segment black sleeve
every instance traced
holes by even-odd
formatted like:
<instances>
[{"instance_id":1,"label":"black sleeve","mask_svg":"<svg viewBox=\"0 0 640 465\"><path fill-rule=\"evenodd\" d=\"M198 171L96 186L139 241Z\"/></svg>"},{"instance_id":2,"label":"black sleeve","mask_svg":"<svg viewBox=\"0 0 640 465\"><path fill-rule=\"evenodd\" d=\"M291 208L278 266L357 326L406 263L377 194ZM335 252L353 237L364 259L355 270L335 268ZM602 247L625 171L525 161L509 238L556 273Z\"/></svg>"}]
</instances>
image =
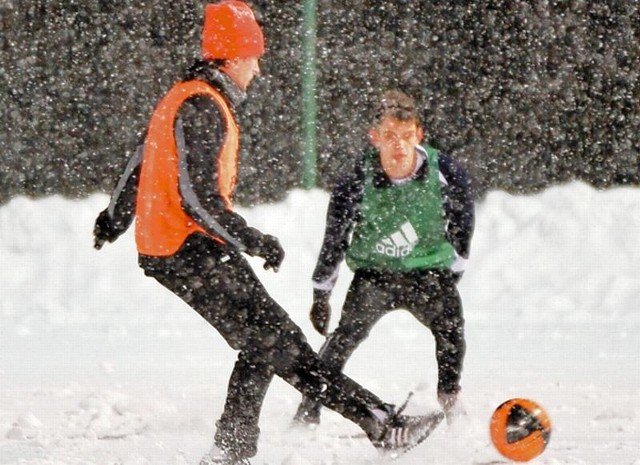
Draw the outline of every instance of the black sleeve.
<instances>
[{"instance_id":1,"label":"black sleeve","mask_svg":"<svg viewBox=\"0 0 640 465\"><path fill-rule=\"evenodd\" d=\"M445 213L448 221L447 230L448 239L460 257L469 258L470 246L475 224L475 209L471 182L462 165L450 156L442 153L439 156L439 170L447 182L442 189L444 200Z\"/></svg>"},{"instance_id":2,"label":"black sleeve","mask_svg":"<svg viewBox=\"0 0 640 465\"><path fill-rule=\"evenodd\" d=\"M190 99L180 111L176 127L176 137L180 162L180 190L184 209L202 227L209 233L224 238L228 245L242 251L249 251L256 247L262 235L258 230L247 226L246 221L239 214L227 209L224 201L219 191L217 179L218 173L217 158L226 137L226 129L222 112L214 101L207 97L199 96Z\"/></svg>"},{"instance_id":3,"label":"black sleeve","mask_svg":"<svg viewBox=\"0 0 640 465\"><path fill-rule=\"evenodd\" d=\"M110 202L106 210L110 223L110 232L111 236L110 241L113 242L129 228L135 216L136 201L138 182L142 157L144 139L142 139L135 152L129 160L123 173L117 183L111 195Z\"/></svg>"},{"instance_id":4,"label":"black sleeve","mask_svg":"<svg viewBox=\"0 0 640 465\"><path fill-rule=\"evenodd\" d=\"M314 288L326 291L331 291L336 281L340 264L343 260L350 241L350 237L357 221L364 184L364 175L362 167L362 159L356 165L354 171L340 178L333 189L327 211L325 232L322 246L313 275Z\"/></svg>"}]
</instances>

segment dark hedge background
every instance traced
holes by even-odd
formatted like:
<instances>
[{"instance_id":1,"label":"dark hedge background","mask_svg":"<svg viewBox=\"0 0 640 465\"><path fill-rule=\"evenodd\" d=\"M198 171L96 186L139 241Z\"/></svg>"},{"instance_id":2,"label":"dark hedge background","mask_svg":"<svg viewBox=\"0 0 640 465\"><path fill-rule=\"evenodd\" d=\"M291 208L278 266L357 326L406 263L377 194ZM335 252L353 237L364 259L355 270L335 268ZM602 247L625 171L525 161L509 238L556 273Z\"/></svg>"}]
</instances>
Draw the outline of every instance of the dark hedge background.
<instances>
[{"instance_id":1,"label":"dark hedge background","mask_svg":"<svg viewBox=\"0 0 640 465\"><path fill-rule=\"evenodd\" d=\"M365 142L370 100L387 86L401 86L420 101L429 142L461 159L473 176L478 197L491 188L518 193L532 192L551 184L579 178L601 188L622 184L640 184L640 9L637 1L483 1L479 2L431 1L318 0L318 184L327 188L339 172L349 166ZM0 204L19 194L37 196L58 193L73 197L111 190L155 103L199 52L203 1L164 2L86 1L0 1L0 93L2 165L0 172ZM302 185L300 64L301 60L302 0L252 1L264 24L268 50L262 64L263 76L250 88L250 98L240 113L244 144L238 200L245 205L281 198L290 188Z\"/></svg>"}]
</instances>

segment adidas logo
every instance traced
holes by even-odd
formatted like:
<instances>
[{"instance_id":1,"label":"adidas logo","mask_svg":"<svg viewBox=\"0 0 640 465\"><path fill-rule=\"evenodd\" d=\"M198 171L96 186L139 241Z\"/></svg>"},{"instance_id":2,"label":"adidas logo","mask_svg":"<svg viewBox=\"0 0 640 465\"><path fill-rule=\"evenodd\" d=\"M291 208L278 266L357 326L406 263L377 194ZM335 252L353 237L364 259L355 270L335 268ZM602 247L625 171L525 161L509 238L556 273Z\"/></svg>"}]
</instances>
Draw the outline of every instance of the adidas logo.
<instances>
[{"instance_id":1,"label":"adidas logo","mask_svg":"<svg viewBox=\"0 0 640 465\"><path fill-rule=\"evenodd\" d=\"M416 232L411 223L407 221L400 226L399 230L395 232L388 237L381 240L376 244L376 252L380 254L392 257L405 257L411 252L419 240Z\"/></svg>"}]
</instances>

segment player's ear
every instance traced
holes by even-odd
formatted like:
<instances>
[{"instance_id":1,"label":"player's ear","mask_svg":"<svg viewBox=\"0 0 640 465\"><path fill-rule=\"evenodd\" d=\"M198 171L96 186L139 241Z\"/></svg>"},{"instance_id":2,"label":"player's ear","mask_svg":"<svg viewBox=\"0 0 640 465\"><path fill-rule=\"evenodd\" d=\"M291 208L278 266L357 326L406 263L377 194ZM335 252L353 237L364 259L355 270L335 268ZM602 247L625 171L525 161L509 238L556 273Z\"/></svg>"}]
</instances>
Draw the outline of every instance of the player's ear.
<instances>
[{"instance_id":1,"label":"player's ear","mask_svg":"<svg viewBox=\"0 0 640 465\"><path fill-rule=\"evenodd\" d=\"M368 137L370 142L373 146L377 148L379 144L379 133L376 127L373 127L369 129L368 133Z\"/></svg>"},{"instance_id":2,"label":"player's ear","mask_svg":"<svg viewBox=\"0 0 640 465\"><path fill-rule=\"evenodd\" d=\"M424 129L422 128L423 127L419 125L418 124L416 133L418 140L418 142L422 142L422 141L424 137Z\"/></svg>"}]
</instances>

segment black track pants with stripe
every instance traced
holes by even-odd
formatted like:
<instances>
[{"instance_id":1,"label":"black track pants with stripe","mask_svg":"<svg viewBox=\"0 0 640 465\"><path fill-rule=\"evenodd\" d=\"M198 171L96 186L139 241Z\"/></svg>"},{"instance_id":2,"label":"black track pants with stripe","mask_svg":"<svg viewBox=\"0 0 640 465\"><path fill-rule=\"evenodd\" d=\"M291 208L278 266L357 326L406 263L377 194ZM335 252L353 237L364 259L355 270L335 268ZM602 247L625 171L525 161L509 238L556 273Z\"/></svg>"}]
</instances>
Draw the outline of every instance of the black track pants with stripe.
<instances>
[{"instance_id":1,"label":"black track pants with stripe","mask_svg":"<svg viewBox=\"0 0 640 465\"><path fill-rule=\"evenodd\" d=\"M373 327L382 316L395 309L406 309L422 324L431 331L436 343L436 357L438 369L438 392L455 393L460 390L460 381L466 348L463 311L460 297L456 285L456 276L449 270L419 270L407 272L386 271L369 269L356 270L347 294L338 326L319 351L321 358L331 370L343 370L346 363L355 350L367 337ZM304 398L299 410L299 414L304 413L316 418L320 411L321 404L309 398Z\"/></svg>"},{"instance_id":2,"label":"black track pants with stripe","mask_svg":"<svg viewBox=\"0 0 640 465\"><path fill-rule=\"evenodd\" d=\"M228 253L217 243L204 235L193 234L175 255L168 257L140 256L139 263L147 275L154 278L186 302L219 332L231 347L240 351L230 378L224 410L217 424L216 444L237 457L249 457L255 455L259 432L258 421L265 394L274 375L279 376L307 397L339 413L367 431L372 425L371 409L385 405L380 399L338 371L329 370L309 345L301 330L269 295L244 257L237 253Z\"/></svg>"}]
</instances>

